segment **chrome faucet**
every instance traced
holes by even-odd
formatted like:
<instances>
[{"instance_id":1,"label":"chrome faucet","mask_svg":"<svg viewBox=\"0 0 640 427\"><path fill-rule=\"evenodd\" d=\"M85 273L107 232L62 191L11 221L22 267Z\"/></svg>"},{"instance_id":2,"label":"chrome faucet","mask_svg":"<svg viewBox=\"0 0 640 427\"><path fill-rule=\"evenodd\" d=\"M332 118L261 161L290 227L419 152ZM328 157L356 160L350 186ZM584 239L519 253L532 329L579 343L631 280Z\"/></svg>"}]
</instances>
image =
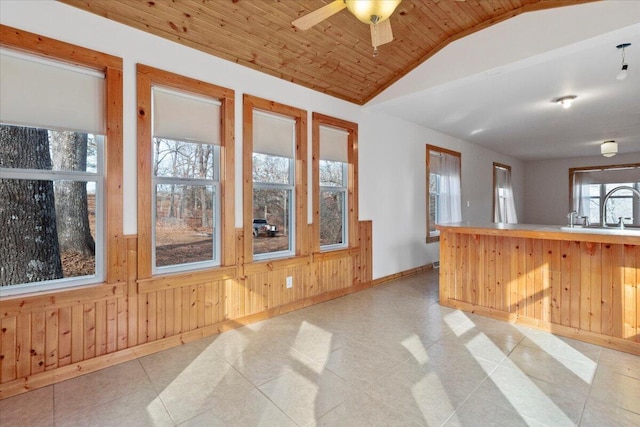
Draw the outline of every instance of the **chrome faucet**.
<instances>
[{"instance_id":1,"label":"chrome faucet","mask_svg":"<svg viewBox=\"0 0 640 427\"><path fill-rule=\"evenodd\" d=\"M602 223L602 227L607 227L606 222L606 216L605 212L606 208L606 204L609 198L616 192L620 190L629 190L640 198L640 192L634 188L630 186L620 186L613 189L606 194L603 201L601 208L600 216ZM620 223L624 222L621 218ZM622 224L621 227L625 227Z\"/></svg>"}]
</instances>

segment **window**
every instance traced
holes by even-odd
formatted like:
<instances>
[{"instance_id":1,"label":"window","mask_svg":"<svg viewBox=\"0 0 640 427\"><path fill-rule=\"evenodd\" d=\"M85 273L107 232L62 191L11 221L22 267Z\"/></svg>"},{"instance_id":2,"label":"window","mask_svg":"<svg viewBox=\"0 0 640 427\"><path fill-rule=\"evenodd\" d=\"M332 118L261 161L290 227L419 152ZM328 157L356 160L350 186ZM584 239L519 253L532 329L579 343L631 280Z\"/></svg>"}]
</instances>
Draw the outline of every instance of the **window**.
<instances>
[{"instance_id":1,"label":"window","mask_svg":"<svg viewBox=\"0 0 640 427\"><path fill-rule=\"evenodd\" d=\"M356 156L355 152L357 133L357 124L316 113L313 113L313 160L314 180L317 184L314 188L314 235L318 242L314 244L315 250L332 250L344 248L356 243L357 216L354 199L356 194L355 188Z\"/></svg>"},{"instance_id":2,"label":"window","mask_svg":"<svg viewBox=\"0 0 640 427\"><path fill-rule=\"evenodd\" d=\"M511 178L511 166L501 164L493 162L493 209L494 215L492 220L496 223L517 223L517 215L515 207L515 203Z\"/></svg>"},{"instance_id":3,"label":"window","mask_svg":"<svg viewBox=\"0 0 640 427\"><path fill-rule=\"evenodd\" d=\"M461 153L433 146L427 144L426 151L427 187L428 191L427 200L427 242L439 241L439 231L435 228L436 224L461 221Z\"/></svg>"},{"instance_id":4,"label":"window","mask_svg":"<svg viewBox=\"0 0 640 427\"><path fill-rule=\"evenodd\" d=\"M306 188L303 169L305 155L304 120L306 112L257 98L245 95L244 135L245 177L245 198L244 203L245 241L251 241L252 245L245 245L251 252L245 254L245 258L258 260L293 256L304 249L301 243L302 233L297 233L298 224L306 224Z\"/></svg>"},{"instance_id":5,"label":"window","mask_svg":"<svg viewBox=\"0 0 640 427\"><path fill-rule=\"evenodd\" d=\"M570 169L571 195L571 210L577 211L581 222L585 222L591 225L602 225L601 208L607 194L614 189L622 186L632 188L640 192L640 164L623 165L600 167L576 168ZM625 221L627 225L640 226L640 197L635 196L632 190L622 189L613 193L607 202L604 221L609 225L617 224L620 218L633 218Z\"/></svg>"},{"instance_id":6,"label":"window","mask_svg":"<svg viewBox=\"0 0 640 427\"><path fill-rule=\"evenodd\" d=\"M120 151L122 138L119 130L107 129L106 122L122 119L115 114L122 109L121 60L117 58L23 32L5 37L10 28L1 26L5 46L0 51L0 197L0 222L4 225L0 237L0 294L4 296L118 280L114 271L107 271L108 259L118 257L115 251L106 252L108 247L115 246L116 236L121 235L122 211L116 208L121 200L121 191L117 187L122 173L121 163L116 157ZM58 54L55 59L39 56L42 52L50 49ZM31 53L36 45L39 54Z\"/></svg>"},{"instance_id":7,"label":"window","mask_svg":"<svg viewBox=\"0 0 640 427\"><path fill-rule=\"evenodd\" d=\"M157 274L197 270L226 265L234 262L228 253L232 249L222 244L233 229L233 202L222 194L233 193L229 175L233 169L229 167L229 138L224 129L232 129L228 103L233 94L226 89L138 64L139 105L146 107L139 110L139 117L143 123L139 127L139 219L139 273L142 279Z\"/></svg>"}]
</instances>

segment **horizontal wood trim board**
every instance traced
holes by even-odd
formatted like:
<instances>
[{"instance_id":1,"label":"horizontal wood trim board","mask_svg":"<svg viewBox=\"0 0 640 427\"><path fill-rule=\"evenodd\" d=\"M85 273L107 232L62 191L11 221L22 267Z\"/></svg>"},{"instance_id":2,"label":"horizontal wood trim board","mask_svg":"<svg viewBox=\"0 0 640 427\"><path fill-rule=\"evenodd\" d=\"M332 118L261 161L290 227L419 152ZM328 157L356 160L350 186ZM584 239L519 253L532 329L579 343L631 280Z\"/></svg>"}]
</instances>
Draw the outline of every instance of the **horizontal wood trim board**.
<instances>
[{"instance_id":1,"label":"horizontal wood trim board","mask_svg":"<svg viewBox=\"0 0 640 427\"><path fill-rule=\"evenodd\" d=\"M520 316L516 314L511 314L488 308L467 303L466 302L449 299L445 305L451 308L457 309L476 314L478 314L514 324L517 324L541 330L565 337L571 338L628 353L640 355L640 342L634 342L627 340L595 333L574 328L542 321L534 318Z\"/></svg>"},{"instance_id":2,"label":"horizontal wood trim board","mask_svg":"<svg viewBox=\"0 0 640 427\"><path fill-rule=\"evenodd\" d=\"M237 278L237 266L230 267L222 267L218 269L209 270L198 272L192 272L184 274L177 273L172 275L158 276L151 278L138 280L138 293L143 294L158 291L180 288L204 283Z\"/></svg>"},{"instance_id":3,"label":"horizontal wood trim board","mask_svg":"<svg viewBox=\"0 0 640 427\"><path fill-rule=\"evenodd\" d=\"M260 261L247 264L244 265L245 275L249 275L261 273L268 271L273 271L296 267L307 265L310 265L312 261L312 257L308 255L303 256L299 256L283 259L279 259Z\"/></svg>"},{"instance_id":4,"label":"horizontal wood trim board","mask_svg":"<svg viewBox=\"0 0 640 427\"><path fill-rule=\"evenodd\" d=\"M102 301L113 298L119 298L124 296L125 283L116 283L112 284L103 284L75 289L66 290L62 292L58 291L40 295L11 297L3 298L0 305L0 318L14 317L21 314L26 314L34 312L43 312L49 310L54 310L75 305L81 305L87 303L93 303L97 301Z\"/></svg>"},{"instance_id":5,"label":"horizontal wood trim board","mask_svg":"<svg viewBox=\"0 0 640 427\"><path fill-rule=\"evenodd\" d=\"M355 256L360 253L360 247L356 247L354 248L350 248L339 250L323 252L319 252L313 253L313 261L326 261L344 258Z\"/></svg>"}]
</instances>

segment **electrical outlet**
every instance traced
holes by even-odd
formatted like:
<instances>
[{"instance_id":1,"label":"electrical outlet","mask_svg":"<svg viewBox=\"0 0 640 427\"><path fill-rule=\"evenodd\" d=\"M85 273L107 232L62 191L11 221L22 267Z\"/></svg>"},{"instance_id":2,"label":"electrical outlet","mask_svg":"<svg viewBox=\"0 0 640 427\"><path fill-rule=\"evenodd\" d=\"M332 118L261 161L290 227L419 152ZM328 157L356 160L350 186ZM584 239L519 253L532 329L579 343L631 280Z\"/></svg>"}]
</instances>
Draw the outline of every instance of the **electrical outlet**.
<instances>
[{"instance_id":1,"label":"electrical outlet","mask_svg":"<svg viewBox=\"0 0 640 427\"><path fill-rule=\"evenodd\" d=\"M293 287L293 283L292 276L287 276L286 279L286 288L291 288Z\"/></svg>"}]
</instances>

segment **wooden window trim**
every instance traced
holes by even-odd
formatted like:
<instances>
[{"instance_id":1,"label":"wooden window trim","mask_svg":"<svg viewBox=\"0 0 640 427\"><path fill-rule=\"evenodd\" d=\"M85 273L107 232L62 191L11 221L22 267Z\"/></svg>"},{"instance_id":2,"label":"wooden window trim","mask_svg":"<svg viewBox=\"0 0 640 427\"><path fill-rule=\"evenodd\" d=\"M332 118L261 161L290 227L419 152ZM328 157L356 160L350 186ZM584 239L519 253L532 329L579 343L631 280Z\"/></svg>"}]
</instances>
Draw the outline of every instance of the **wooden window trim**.
<instances>
[{"instance_id":1,"label":"wooden window trim","mask_svg":"<svg viewBox=\"0 0 640 427\"><path fill-rule=\"evenodd\" d=\"M137 64L137 91L138 183L138 279L147 279L153 276L153 269L151 256L152 246L152 187L151 165L152 161L152 108L151 99L152 85L156 84L184 91L216 98L220 101L221 131L220 159L221 219L221 267L236 265L235 234L235 204L234 197L235 185L234 164L235 160L234 135L234 91L229 89L141 64ZM176 275L193 274L189 271L173 273Z\"/></svg>"},{"instance_id":2,"label":"wooden window trim","mask_svg":"<svg viewBox=\"0 0 640 427\"><path fill-rule=\"evenodd\" d=\"M508 170L510 174L512 170L511 165L508 165L496 162L493 162L492 170L493 174L492 195L492 208L490 222L493 222L494 220L496 208L496 191L497 179L496 168L502 168Z\"/></svg>"},{"instance_id":3,"label":"wooden window trim","mask_svg":"<svg viewBox=\"0 0 640 427\"><path fill-rule=\"evenodd\" d=\"M309 227L307 217L307 111L305 110L246 94L243 98L243 220L244 246L244 263L253 263L253 235L252 230L253 208L253 182L252 165L253 143L253 113L255 109L287 116L295 120L296 145L295 160L295 222L296 226L295 235L295 256L304 256L310 254Z\"/></svg>"},{"instance_id":4,"label":"wooden window trim","mask_svg":"<svg viewBox=\"0 0 640 427\"><path fill-rule=\"evenodd\" d=\"M319 172L320 150L320 127L324 125L342 129L348 132L348 145L347 149L348 169L347 203L348 248L358 247L359 236L358 217L358 124L319 113L313 111L312 116L312 177L313 223L312 227L313 233L313 253L320 253L320 193Z\"/></svg>"},{"instance_id":5,"label":"wooden window trim","mask_svg":"<svg viewBox=\"0 0 640 427\"><path fill-rule=\"evenodd\" d=\"M429 191L430 161L430 153L433 151L454 156L460 158L460 174L462 178L462 170L461 153L453 150L447 149L433 145L427 144L426 147L426 175L425 179L426 185L426 243L439 242L441 236L431 236L429 231L431 226L429 213L431 208L430 203Z\"/></svg>"},{"instance_id":6,"label":"wooden window trim","mask_svg":"<svg viewBox=\"0 0 640 427\"><path fill-rule=\"evenodd\" d=\"M125 269L126 243L123 237L123 198L122 194L123 176L123 62L120 58L4 25L0 25L0 46L20 50L35 55L97 70L104 73L106 86L106 139L104 176L105 186L105 283L114 283L125 281L127 276Z\"/></svg>"}]
</instances>

